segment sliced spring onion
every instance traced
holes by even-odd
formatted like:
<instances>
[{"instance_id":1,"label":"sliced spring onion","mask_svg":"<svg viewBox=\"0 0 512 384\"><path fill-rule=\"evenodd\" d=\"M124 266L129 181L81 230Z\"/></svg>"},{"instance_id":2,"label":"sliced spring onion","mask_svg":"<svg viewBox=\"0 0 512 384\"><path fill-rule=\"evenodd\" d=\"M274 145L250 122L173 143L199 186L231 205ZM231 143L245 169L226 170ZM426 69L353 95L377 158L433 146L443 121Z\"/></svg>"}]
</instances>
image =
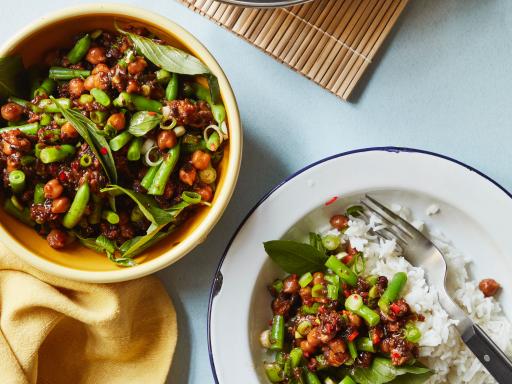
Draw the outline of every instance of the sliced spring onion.
<instances>
[{"instance_id":1,"label":"sliced spring onion","mask_svg":"<svg viewBox=\"0 0 512 384\"><path fill-rule=\"evenodd\" d=\"M152 146L145 154L145 161L148 166L156 166L160 164L163 160L162 156L159 156L157 160L153 161L151 158L151 153L152 153L154 149L158 150L158 147L156 146Z\"/></svg>"},{"instance_id":2,"label":"sliced spring onion","mask_svg":"<svg viewBox=\"0 0 512 384\"><path fill-rule=\"evenodd\" d=\"M226 140L229 138L228 129L227 125L225 121L223 121L220 125L220 130L222 134L223 139Z\"/></svg>"},{"instance_id":3,"label":"sliced spring onion","mask_svg":"<svg viewBox=\"0 0 512 384\"><path fill-rule=\"evenodd\" d=\"M170 130L174 128L176 126L177 122L175 118L174 117L170 117L168 118L164 118L160 123L160 128L163 130Z\"/></svg>"},{"instance_id":4,"label":"sliced spring onion","mask_svg":"<svg viewBox=\"0 0 512 384\"><path fill-rule=\"evenodd\" d=\"M211 124L205 128L203 132L203 136L205 141L208 142L209 135L209 131L213 131L217 132L220 138L220 142L219 145L222 144L223 140L224 140L224 136L221 130L217 125Z\"/></svg>"},{"instance_id":5,"label":"sliced spring onion","mask_svg":"<svg viewBox=\"0 0 512 384\"><path fill-rule=\"evenodd\" d=\"M145 155L154 145L155 147L155 142L153 139L149 138L147 138L143 144L141 148L141 154Z\"/></svg>"},{"instance_id":6,"label":"sliced spring onion","mask_svg":"<svg viewBox=\"0 0 512 384\"><path fill-rule=\"evenodd\" d=\"M175 133L177 137L179 137L183 136L186 132L186 131L185 127L181 126L178 126L174 128L174 133Z\"/></svg>"}]
</instances>

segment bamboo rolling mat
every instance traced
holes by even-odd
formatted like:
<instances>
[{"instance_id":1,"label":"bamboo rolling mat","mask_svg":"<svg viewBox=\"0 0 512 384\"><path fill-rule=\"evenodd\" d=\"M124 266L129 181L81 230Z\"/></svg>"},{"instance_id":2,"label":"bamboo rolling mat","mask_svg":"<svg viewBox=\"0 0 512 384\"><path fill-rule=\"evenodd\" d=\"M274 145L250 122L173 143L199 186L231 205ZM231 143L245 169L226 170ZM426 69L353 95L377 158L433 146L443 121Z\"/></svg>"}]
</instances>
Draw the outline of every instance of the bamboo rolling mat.
<instances>
[{"instance_id":1,"label":"bamboo rolling mat","mask_svg":"<svg viewBox=\"0 0 512 384\"><path fill-rule=\"evenodd\" d=\"M177 0L189 7L235 33L272 56L343 99L347 100L405 7L409 0L318 0L289 8L269 9L242 8L210 0Z\"/></svg>"}]
</instances>

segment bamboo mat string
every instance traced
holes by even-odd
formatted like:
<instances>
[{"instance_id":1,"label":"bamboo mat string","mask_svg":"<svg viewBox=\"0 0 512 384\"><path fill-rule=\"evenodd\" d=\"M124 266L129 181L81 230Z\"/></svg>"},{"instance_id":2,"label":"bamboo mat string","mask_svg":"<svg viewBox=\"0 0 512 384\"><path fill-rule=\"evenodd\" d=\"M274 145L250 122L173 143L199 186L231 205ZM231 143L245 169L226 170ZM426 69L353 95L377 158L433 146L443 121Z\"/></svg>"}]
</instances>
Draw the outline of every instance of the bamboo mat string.
<instances>
[{"instance_id":1,"label":"bamboo mat string","mask_svg":"<svg viewBox=\"0 0 512 384\"><path fill-rule=\"evenodd\" d=\"M374 58L385 39L389 34L409 0L319 0L287 8L269 9L243 8L225 4L212 0L177 0L188 7L233 32L267 53L343 99L347 100Z\"/></svg>"}]
</instances>

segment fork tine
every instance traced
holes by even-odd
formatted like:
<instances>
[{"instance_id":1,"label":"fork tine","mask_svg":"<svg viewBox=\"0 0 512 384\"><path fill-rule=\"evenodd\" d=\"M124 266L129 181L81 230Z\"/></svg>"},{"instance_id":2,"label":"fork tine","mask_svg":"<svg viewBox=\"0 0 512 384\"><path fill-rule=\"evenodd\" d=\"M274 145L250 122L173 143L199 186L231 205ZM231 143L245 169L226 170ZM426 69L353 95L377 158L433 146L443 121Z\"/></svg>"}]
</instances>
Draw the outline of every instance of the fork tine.
<instances>
[{"instance_id":1,"label":"fork tine","mask_svg":"<svg viewBox=\"0 0 512 384\"><path fill-rule=\"evenodd\" d=\"M368 210L380 218L386 223L390 225L386 228L391 232L392 232L394 236L399 238L400 239L405 242L408 242L402 237L405 236L405 238L412 239L412 237L409 233L398 226L382 214L382 213L372 206L368 204L369 203L365 200L361 200L361 204L365 206Z\"/></svg>"},{"instance_id":2,"label":"fork tine","mask_svg":"<svg viewBox=\"0 0 512 384\"><path fill-rule=\"evenodd\" d=\"M378 236L383 238L389 241L394 240L395 240L398 245L402 250L403 251L407 245L407 241L401 237L399 236L388 227L376 230L372 228L372 232L374 233ZM362 214L366 220L364 221L368 223L369 223L370 219L366 212L362 212Z\"/></svg>"},{"instance_id":3,"label":"fork tine","mask_svg":"<svg viewBox=\"0 0 512 384\"><path fill-rule=\"evenodd\" d=\"M415 238L418 232L416 228L415 228L409 223L396 214L379 202L377 201L367 194L366 193L366 197L374 206L374 210L378 211L381 215L403 232L407 233L411 238Z\"/></svg>"}]
</instances>

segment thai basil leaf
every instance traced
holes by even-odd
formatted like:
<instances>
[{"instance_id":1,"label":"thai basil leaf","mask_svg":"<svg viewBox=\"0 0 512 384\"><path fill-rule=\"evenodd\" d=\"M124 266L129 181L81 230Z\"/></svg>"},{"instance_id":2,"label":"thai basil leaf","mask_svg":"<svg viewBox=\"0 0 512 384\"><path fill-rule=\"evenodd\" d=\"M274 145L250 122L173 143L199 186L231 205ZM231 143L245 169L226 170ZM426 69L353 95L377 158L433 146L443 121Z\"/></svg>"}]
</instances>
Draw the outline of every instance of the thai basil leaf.
<instances>
[{"instance_id":1,"label":"thai basil leaf","mask_svg":"<svg viewBox=\"0 0 512 384\"><path fill-rule=\"evenodd\" d=\"M128 257L132 257L140 253L162 238L168 235L173 228L172 226L167 232L159 233L168 223L173 221L184 209L192 205L202 204L200 197L200 195L193 192L183 192L181 202L165 210L166 214L171 216L172 219L162 224L158 224L152 223L148 229L146 235L133 238L122 244L120 248L123 256ZM146 196L142 195L141 201L143 201Z\"/></svg>"},{"instance_id":2,"label":"thai basil leaf","mask_svg":"<svg viewBox=\"0 0 512 384\"><path fill-rule=\"evenodd\" d=\"M105 137L100 134L99 130L93 122L79 112L74 110L62 108L53 97L51 98L65 119L72 124L80 135L87 143L102 165L109 180L113 183L117 183L117 172L112 153Z\"/></svg>"},{"instance_id":3,"label":"thai basil leaf","mask_svg":"<svg viewBox=\"0 0 512 384\"><path fill-rule=\"evenodd\" d=\"M301 275L308 272L313 272L325 270L325 262L328 257L313 246L293 241L279 240L274 240L263 243L265 250L271 259L282 268L285 272L297 274Z\"/></svg>"},{"instance_id":4,"label":"thai basil leaf","mask_svg":"<svg viewBox=\"0 0 512 384\"><path fill-rule=\"evenodd\" d=\"M138 247L130 253L130 257L134 257L147 249L161 240L166 237L174 231L176 227L171 225L170 228L165 231L161 231L151 236L151 235L138 236L126 241L122 244L120 248L121 252L125 252L129 249L135 244L139 243ZM149 240L145 238L150 237Z\"/></svg>"},{"instance_id":5,"label":"thai basil leaf","mask_svg":"<svg viewBox=\"0 0 512 384\"><path fill-rule=\"evenodd\" d=\"M376 357L369 368L356 368L352 374L355 380L360 384L382 384L394 382L397 377L404 375L425 375L431 371L427 368L419 366L407 366L397 367L393 366L390 360L380 357ZM428 377L423 380L427 381ZM411 381L407 380L408 384Z\"/></svg>"},{"instance_id":6,"label":"thai basil leaf","mask_svg":"<svg viewBox=\"0 0 512 384\"><path fill-rule=\"evenodd\" d=\"M433 372L425 372L427 373L419 374L413 374L409 373L398 377L389 384L422 384L426 382L433 374Z\"/></svg>"},{"instance_id":7,"label":"thai basil leaf","mask_svg":"<svg viewBox=\"0 0 512 384\"><path fill-rule=\"evenodd\" d=\"M312 232L310 232L309 237L309 241L310 245L314 247L324 254L326 253L326 250L322 242L321 237L319 234Z\"/></svg>"},{"instance_id":8,"label":"thai basil leaf","mask_svg":"<svg viewBox=\"0 0 512 384\"><path fill-rule=\"evenodd\" d=\"M125 256L120 257L116 257L115 254L114 254L107 252L107 257L108 255L109 260L115 263L120 266L125 267L132 267L137 265L137 262L130 257L123 257Z\"/></svg>"},{"instance_id":9,"label":"thai basil leaf","mask_svg":"<svg viewBox=\"0 0 512 384\"><path fill-rule=\"evenodd\" d=\"M11 96L20 96L22 93L21 89L20 76L25 70L20 56L10 56L8 57L0 58L0 100L6 99Z\"/></svg>"},{"instance_id":10,"label":"thai basil leaf","mask_svg":"<svg viewBox=\"0 0 512 384\"><path fill-rule=\"evenodd\" d=\"M139 111L132 116L128 130L131 134L138 137L143 136L156 127L160 123L161 119L161 115L154 112L143 111Z\"/></svg>"},{"instance_id":11,"label":"thai basil leaf","mask_svg":"<svg viewBox=\"0 0 512 384\"><path fill-rule=\"evenodd\" d=\"M136 261L129 257L115 257L116 244L101 234L98 238L84 238L75 233L73 234L78 238L80 243L84 246L90 249L99 253L106 253L109 260L115 263L120 266L125 267L131 267L137 265Z\"/></svg>"},{"instance_id":12,"label":"thai basil leaf","mask_svg":"<svg viewBox=\"0 0 512 384\"><path fill-rule=\"evenodd\" d=\"M206 75L208 82L212 101L216 104L220 102L220 91L217 78L213 75L208 67L197 58L182 50L171 46L157 43L151 39L134 34L123 30L116 26L116 29L121 33L129 37L138 51L147 59L158 67L174 73L188 75Z\"/></svg>"},{"instance_id":13,"label":"thai basil leaf","mask_svg":"<svg viewBox=\"0 0 512 384\"><path fill-rule=\"evenodd\" d=\"M86 247L90 249L99 253L100 253L104 252L104 248L96 243L96 239L94 238L86 238L82 237L75 233L73 233L78 239L81 244Z\"/></svg>"},{"instance_id":14,"label":"thai basil leaf","mask_svg":"<svg viewBox=\"0 0 512 384\"><path fill-rule=\"evenodd\" d=\"M98 246L101 247L108 253L114 254L116 249L117 248L115 243L107 238L106 236L102 235L100 235L95 241Z\"/></svg>"},{"instance_id":15,"label":"thai basil leaf","mask_svg":"<svg viewBox=\"0 0 512 384\"><path fill-rule=\"evenodd\" d=\"M173 220L175 216L160 208L152 197L130 190L129 190L117 185L109 185L105 188L101 189L101 193L102 192L118 191L127 195L136 203L143 214L152 224L159 225L167 224Z\"/></svg>"}]
</instances>

